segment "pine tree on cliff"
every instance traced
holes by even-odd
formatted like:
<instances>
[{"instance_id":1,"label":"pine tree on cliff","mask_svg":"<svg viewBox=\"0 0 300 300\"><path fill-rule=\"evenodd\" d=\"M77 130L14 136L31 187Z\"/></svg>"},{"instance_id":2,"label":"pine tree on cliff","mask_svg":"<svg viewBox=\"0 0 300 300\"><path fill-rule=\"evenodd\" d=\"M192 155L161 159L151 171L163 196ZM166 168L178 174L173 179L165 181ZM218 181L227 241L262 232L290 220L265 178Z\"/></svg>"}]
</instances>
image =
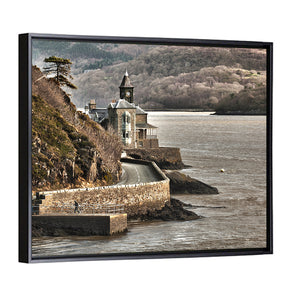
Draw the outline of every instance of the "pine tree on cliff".
<instances>
[{"instance_id":1,"label":"pine tree on cliff","mask_svg":"<svg viewBox=\"0 0 300 300\"><path fill-rule=\"evenodd\" d=\"M44 73L49 74L54 74L55 76L53 77L60 86L66 86L73 89L77 89L77 87L68 79L73 79L73 78L70 74L71 70L70 65L71 67L72 62L68 59L52 56L47 58L46 59L45 57L44 62L48 63L51 65L48 67L44 67Z\"/></svg>"}]
</instances>

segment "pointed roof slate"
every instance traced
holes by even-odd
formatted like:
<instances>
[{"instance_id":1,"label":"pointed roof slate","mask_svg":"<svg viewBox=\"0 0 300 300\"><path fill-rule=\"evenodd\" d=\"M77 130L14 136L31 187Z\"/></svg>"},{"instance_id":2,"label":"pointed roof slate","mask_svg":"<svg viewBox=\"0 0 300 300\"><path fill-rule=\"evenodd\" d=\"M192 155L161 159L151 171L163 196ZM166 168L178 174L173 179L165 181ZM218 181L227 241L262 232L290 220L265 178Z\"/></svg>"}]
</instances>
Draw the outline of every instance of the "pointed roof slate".
<instances>
[{"instance_id":1,"label":"pointed roof slate","mask_svg":"<svg viewBox=\"0 0 300 300\"><path fill-rule=\"evenodd\" d=\"M121 83L120 88L123 87L132 87L133 89L133 86L130 81L127 70L126 71L126 72Z\"/></svg>"},{"instance_id":2,"label":"pointed roof slate","mask_svg":"<svg viewBox=\"0 0 300 300\"><path fill-rule=\"evenodd\" d=\"M138 106L140 105L136 105L136 114L139 115L146 115L144 114L148 115L147 114L141 107Z\"/></svg>"},{"instance_id":3,"label":"pointed roof slate","mask_svg":"<svg viewBox=\"0 0 300 300\"><path fill-rule=\"evenodd\" d=\"M93 114L97 116L97 117L100 121L104 119L106 116L107 118L108 113L107 115L107 109L105 108L95 108L97 109L93 109L90 111L90 115L94 115Z\"/></svg>"},{"instance_id":4,"label":"pointed roof slate","mask_svg":"<svg viewBox=\"0 0 300 300\"><path fill-rule=\"evenodd\" d=\"M148 123L143 123L141 124L136 124L136 128L139 129L154 129L159 128Z\"/></svg>"},{"instance_id":5,"label":"pointed roof slate","mask_svg":"<svg viewBox=\"0 0 300 300\"><path fill-rule=\"evenodd\" d=\"M119 108L132 109L136 109L135 105L130 103L127 101L123 99L121 99L119 100L114 103L113 102L109 104L108 108L112 108L116 109Z\"/></svg>"}]
</instances>

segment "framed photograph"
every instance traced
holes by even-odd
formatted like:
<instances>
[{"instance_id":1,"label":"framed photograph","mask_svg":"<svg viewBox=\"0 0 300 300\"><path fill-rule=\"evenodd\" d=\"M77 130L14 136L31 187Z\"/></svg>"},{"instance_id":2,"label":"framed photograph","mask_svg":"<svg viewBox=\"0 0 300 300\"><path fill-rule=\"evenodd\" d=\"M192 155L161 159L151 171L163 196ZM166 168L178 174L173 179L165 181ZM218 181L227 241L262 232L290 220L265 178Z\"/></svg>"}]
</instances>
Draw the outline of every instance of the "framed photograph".
<instances>
[{"instance_id":1,"label":"framed photograph","mask_svg":"<svg viewBox=\"0 0 300 300\"><path fill-rule=\"evenodd\" d=\"M19 262L30 262L183 257L267 254L273 253L272 212L272 42L258 42L161 38L84 36L37 34L20 34L19 39Z\"/></svg>"}]
</instances>

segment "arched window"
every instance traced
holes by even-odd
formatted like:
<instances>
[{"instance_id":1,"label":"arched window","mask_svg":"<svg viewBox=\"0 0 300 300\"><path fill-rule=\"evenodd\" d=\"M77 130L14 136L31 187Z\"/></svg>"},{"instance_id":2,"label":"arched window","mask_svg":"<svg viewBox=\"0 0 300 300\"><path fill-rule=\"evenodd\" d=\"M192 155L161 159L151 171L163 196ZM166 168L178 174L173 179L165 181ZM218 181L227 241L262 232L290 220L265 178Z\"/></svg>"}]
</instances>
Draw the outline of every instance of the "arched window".
<instances>
[{"instance_id":1,"label":"arched window","mask_svg":"<svg viewBox=\"0 0 300 300\"><path fill-rule=\"evenodd\" d=\"M130 113L126 111L126 112L123 113L122 118L122 122L124 123L128 123L126 124L130 123L131 120Z\"/></svg>"}]
</instances>

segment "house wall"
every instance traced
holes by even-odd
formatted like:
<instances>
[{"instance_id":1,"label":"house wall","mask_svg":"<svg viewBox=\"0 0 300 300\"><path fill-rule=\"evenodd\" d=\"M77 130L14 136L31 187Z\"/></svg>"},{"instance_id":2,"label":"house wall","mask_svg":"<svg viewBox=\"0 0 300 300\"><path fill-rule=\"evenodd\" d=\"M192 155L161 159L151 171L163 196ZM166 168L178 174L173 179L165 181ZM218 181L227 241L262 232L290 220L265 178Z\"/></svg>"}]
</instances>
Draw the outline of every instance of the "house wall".
<instances>
[{"instance_id":1,"label":"house wall","mask_svg":"<svg viewBox=\"0 0 300 300\"><path fill-rule=\"evenodd\" d=\"M143 142L143 147L146 148L158 148L159 146L158 139L144 139Z\"/></svg>"},{"instance_id":2,"label":"house wall","mask_svg":"<svg viewBox=\"0 0 300 300\"><path fill-rule=\"evenodd\" d=\"M131 122L130 121L131 126L130 135L131 143L125 146L131 147L135 148L136 134L135 130L136 118L135 109L110 109L112 108L108 109L109 122L113 127L121 138L121 140L123 135L122 128L122 117L123 113L127 111L130 114Z\"/></svg>"},{"instance_id":3,"label":"house wall","mask_svg":"<svg viewBox=\"0 0 300 300\"><path fill-rule=\"evenodd\" d=\"M139 115L136 115L136 124L143 124L147 123L147 115L145 114L146 115L141 114L137 114Z\"/></svg>"}]
</instances>

